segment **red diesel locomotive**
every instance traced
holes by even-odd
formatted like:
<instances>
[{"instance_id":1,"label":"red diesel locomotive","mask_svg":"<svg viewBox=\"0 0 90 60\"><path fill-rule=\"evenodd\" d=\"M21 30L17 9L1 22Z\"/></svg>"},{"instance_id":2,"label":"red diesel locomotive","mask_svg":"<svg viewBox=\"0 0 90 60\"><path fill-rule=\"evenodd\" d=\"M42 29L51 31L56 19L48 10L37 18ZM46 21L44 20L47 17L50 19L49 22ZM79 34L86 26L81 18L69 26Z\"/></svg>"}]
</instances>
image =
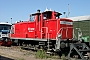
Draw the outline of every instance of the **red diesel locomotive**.
<instances>
[{"instance_id":1,"label":"red diesel locomotive","mask_svg":"<svg viewBox=\"0 0 90 60\"><path fill-rule=\"evenodd\" d=\"M60 18L60 15L62 15L61 13L54 11L49 11L49 10L44 12L40 12L40 10L37 10L37 13L31 14L30 16L30 20L28 21L21 21L14 24L13 24L11 32L10 38L14 43L18 43L17 44L22 46L26 48L33 49L37 49L41 48L49 50L52 50L57 51L55 50L60 49L61 44L63 48L63 42L62 44L59 42L70 40L72 40L73 36L73 21L69 19L64 18ZM59 37L60 39L60 40L58 39Z\"/></svg>"}]
</instances>

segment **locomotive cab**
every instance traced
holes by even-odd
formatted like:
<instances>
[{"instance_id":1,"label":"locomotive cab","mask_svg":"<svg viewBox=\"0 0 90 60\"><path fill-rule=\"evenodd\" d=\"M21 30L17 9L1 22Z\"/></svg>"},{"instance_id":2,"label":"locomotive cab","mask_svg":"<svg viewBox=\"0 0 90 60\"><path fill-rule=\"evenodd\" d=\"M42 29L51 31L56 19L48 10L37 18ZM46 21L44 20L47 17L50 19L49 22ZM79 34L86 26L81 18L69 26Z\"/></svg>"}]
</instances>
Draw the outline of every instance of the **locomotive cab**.
<instances>
[{"instance_id":1,"label":"locomotive cab","mask_svg":"<svg viewBox=\"0 0 90 60\"><path fill-rule=\"evenodd\" d=\"M72 39L73 37L73 28L71 27L73 27L72 23L73 21L69 19L64 18L60 18L60 15L63 15L61 13L54 11L46 11L41 13L39 9L37 12L38 13L32 14L30 16L30 22L33 22L31 23L35 22L35 26L33 28L37 29L36 30L35 34L36 36L34 37L39 38L43 39L41 38L45 39L49 39L56 40L57 37L60 33L62 35L62 39L66 40L67 38Z\"/></svg>"},{"instance_id":2,"label":"locomotive cab","mask_svg":"<svg viewBox=\"0 0 90 60\"><path fill-rule=\"evenodd\" d=\"M43 19L47 20L50 19L57 19L58 18L59 20L60 15L63 15L61 13L53 11L46 11L42 13L43 15Z\"/></svg>"},{"instance_id":3,"label":"locomotive cab","mask_svg":"<svg viewBox=\"0 0 90 60\"><path fill-rule=\"evenodd\" d=\"M53 11L47 11L40 13L40 10L37 10L37 13L33 14L30 14L30 19L31 23L33 20L34 22L36 18L38 21L42 18L42 20L46 20L55 19L59 19L60 17L60 15L63 15L61 13Z\"/></svg>"}]
</instances>

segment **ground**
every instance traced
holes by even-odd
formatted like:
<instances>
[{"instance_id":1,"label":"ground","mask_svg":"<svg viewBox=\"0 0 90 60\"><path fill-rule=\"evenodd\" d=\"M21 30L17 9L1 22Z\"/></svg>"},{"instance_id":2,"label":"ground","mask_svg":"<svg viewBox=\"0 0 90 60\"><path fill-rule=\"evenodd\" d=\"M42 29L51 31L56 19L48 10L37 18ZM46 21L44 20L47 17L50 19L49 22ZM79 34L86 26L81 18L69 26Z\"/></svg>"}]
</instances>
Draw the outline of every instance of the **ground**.
<instances>
[{"instance_id":1,"label":"ground","mask_svg":"<svg viewBox=\"0 0 90 60\"><path fill-rule=\"evenodd\" d=\"M23 50L19 47L11 46L13 47L8 47L0 46L0 60L61 60L56 58L40 59L37 59L35 56L35 52L29 50L27 51L28 50Z\"/></svg>"}]
</instances>

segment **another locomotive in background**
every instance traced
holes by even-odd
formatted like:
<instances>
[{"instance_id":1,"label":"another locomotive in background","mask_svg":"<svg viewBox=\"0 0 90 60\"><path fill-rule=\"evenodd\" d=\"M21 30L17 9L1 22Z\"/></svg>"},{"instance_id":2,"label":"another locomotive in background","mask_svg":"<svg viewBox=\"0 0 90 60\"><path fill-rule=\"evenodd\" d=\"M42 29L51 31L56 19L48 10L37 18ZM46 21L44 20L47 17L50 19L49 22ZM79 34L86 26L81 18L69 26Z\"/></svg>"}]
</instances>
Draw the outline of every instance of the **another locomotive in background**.
<instances>
[{"instance_id":1,"label":"another locomotive in background","mask_svg":"<svg viewBox=\"0 0 90 60\"><path fill-rule=\"evenodd\" d=\"M13 43L11 42L9 36L10 38L10 32L12 24L5 22L0 22L0 45L4 45L9 46Z\"/></svg>"}]
</instances>

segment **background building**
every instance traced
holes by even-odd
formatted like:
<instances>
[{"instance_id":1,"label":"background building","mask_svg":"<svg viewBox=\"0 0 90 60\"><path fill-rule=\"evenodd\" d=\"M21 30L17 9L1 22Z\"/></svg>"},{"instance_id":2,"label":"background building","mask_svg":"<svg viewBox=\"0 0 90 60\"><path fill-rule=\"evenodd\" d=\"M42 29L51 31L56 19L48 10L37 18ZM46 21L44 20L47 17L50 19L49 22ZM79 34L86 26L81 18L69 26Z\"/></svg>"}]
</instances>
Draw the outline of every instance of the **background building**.
<instances>
[{"instance_id":1,"label":"background building","mask_svg":"<svg viewBox=\"0 0 90 60\"><path fill-rule=\"evenodd\" d=\"M78 31L81 30L82 34L82 38L88 41L89 43L90 41L90 15L86 15L88 16L83 16L73 17L69 18L71 19L75 22L73 22L74 26L74 32L77 39L78 37Z\"/></svg>"}]
</instances>

